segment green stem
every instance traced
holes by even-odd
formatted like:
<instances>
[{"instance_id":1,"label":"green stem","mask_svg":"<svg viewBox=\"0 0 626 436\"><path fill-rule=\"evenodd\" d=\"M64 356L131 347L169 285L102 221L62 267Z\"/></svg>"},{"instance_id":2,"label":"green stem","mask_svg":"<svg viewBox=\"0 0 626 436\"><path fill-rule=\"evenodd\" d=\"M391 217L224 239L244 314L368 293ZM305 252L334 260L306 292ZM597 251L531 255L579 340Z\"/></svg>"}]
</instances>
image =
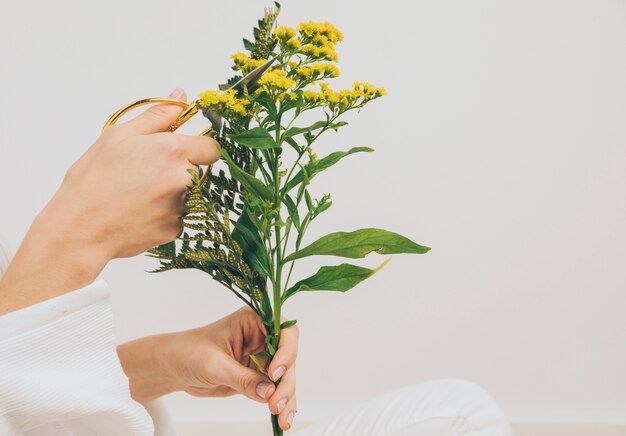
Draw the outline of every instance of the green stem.
<instances>
[{"instance_id":1,"label":"green stem","mask_svg":"<svg viewBox=\"0 0 626 436\"><path fill-rule=\"evenodd\" d=\"M260 171L266 183L269 183L270 178L269 175L263 165L256 151L253 155L254 161L256 163L257 167Z\"/></svg>"},{"instance_id":2,"label":"green stem","mask_svg":"<svg viewBox=\"0 0 626 436\"><path fill-rule=\"evenodd\" d=\"M275 277L273 285L274 322L274 346L277 350L280 334L281 310L282 302L281 294L282 288L282 260L281 237L281 226L276 224L275 229L276 252L275 255ZM279 157L278 152L276 152L275 159L273 167L274 171L274 190L276 198L276 202L275 207L279 210L282 205L280 201L280 194ZM281 115L279 114L276 125L276 130L275 134L277 143L280 145L280 133ZM280 221L280 212L276 220Z\"/></svg>"},{"instance_id":3,"label":"green stem","mask_svg":"<svg viewBox=\"0 0 626 436\"><path fill-rule=\"evenodd\" d=\"M280 427L278 421L278 415L273 415L272 413L271 418L271 420L273 432L273 436L283 436L283 431Z\"/></svg>"}]
</instances>

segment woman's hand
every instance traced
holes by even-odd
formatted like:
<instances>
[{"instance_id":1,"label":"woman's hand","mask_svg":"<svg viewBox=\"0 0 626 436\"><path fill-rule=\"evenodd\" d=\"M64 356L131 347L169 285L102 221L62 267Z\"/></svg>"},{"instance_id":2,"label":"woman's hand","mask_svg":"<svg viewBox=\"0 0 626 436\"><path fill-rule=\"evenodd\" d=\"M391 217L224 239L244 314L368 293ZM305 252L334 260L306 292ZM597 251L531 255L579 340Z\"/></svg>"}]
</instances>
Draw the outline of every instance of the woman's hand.
<instances>
[{"instance_id":1,"label":"woman's hand","mask_svg":"<svg viewBox=\"0 0 626 436\"><path fill-rule=\"evenodd\" d=\"M255 401L267 403L271 413L279 415L280 426L285 430L290 428L296 409L296 386L295 363L297 355L299 331L296 326L281 330L279 348L268 369L268 376L259 371L249 356L265 349L265 330L258 316L250 309L246 307L208 326L182 332L149 337L118 346L118 353L125 371L130 380L131 394L135 400L145 403L165 394L176 391L184 391L192 395L202 397L223 397L240 393ZM280 383L275 387L273 382L280 379Z\"/></svg>"},{"instance_id":2,"label":"woman's hand","mask_svg":"<svg viewBox=\"0 0 626 436\"><path fill-rule=\"evenodd\" d=\"M168 129L181 111L179 107L171 105L157 105L128 122L108 127L86 153L70 167L60 188L51 205L63 210L66 215L68 210L73 212L72 217L78 221L77 236L87 244L98 247L110 258L128 257L136 255L158 244L174 240L181 233L182 227L179 218L184 212L184 203L187 187L192 182L188 169L197 170L197 165L214 163L220 156L213 138L167 133ZM181 90L172 98L185 100L185 93Z\"/></svg>"},{"instance_id":3,"label":"woman's hand","mask_svg":"<svg viewBox=\"0 0 626 436\"><path fill-rule=\"evenodd\" d=\"M181 232L180 217L184 211L184 198L191 181L188 169L197 169L197 165L214 163L220 156L213 138L188 136L166 132L181 111L177 105L158 105L127 122L107 128L81 158L72 165L56 194L35 220L0 284L0 315L62 294L82 287L94 280L108 261L114 258L137 255L155 245L175 239ZM182 100L186 98L184 91L178 89L169 97Z\"/></svg>"}]
</instances>

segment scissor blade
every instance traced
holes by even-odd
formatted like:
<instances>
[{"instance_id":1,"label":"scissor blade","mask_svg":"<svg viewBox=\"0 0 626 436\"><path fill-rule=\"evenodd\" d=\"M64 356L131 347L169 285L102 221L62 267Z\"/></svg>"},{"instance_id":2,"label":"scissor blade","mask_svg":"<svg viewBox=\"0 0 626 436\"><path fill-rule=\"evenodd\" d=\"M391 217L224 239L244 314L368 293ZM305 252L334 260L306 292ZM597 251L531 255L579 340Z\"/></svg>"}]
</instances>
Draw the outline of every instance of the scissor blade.
<instances>
[{"instance_id":1,"label":"scissor blade","mask_svg":"<svg viewBox=\"0 0 626 436\"><path fill-rule=\"evenodd\" d=\"M277 59L278 55L276 55L271 58L251 71L229 88L238 91L242 91L245 85L250 93L251 92L254 91L256 83L260 78L265 71L271 66L273 62Z\"/></svg>"}]
</instances>

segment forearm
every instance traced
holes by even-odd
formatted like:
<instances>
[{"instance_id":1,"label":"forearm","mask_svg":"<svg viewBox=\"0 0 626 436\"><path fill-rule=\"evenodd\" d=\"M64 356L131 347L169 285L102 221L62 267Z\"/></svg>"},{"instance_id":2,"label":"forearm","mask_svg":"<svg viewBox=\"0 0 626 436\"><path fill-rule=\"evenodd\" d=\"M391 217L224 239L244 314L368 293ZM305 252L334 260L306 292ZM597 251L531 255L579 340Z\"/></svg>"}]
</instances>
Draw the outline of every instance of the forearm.
<instances>
[{"instance_id":1,"label":"forearm","mask_svg":"<svg viewBox=\"0 0 626 436\"><path fill-rule=\"evenodd\" d=\"M75 227L79 225L72 210L73 205L62 198L58 193L47 206L42 210L33 223L5 274L0 281L0 315L21 309L83 287L95 280L108 261L108 257L103 248L95 242L84 239Z\"/></svg>"},{"instance_id":2,"label":"forearm","mask_svg":"<svg viewBox=\"0 0 626 436\"><path fill-rule=\"evenodd\" d=\"M124 371L129 380L130 390L132 398L141 404L145 404L164 395L180 390L172 374L167 355L167 341L168 335L156 335L135 340L118 346L117 351Z\"/></svg>"}]
</instances>

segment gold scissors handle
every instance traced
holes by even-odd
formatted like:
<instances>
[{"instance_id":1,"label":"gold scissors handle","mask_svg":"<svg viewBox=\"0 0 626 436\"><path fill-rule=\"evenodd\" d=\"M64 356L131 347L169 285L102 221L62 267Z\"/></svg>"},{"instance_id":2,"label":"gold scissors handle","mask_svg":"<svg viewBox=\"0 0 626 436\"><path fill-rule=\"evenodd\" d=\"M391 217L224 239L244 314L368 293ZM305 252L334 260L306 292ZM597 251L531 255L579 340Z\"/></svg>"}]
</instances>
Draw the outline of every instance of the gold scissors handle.
<instances>
[{"instance_id":1,"label":"gold scissors handle","mask_svg":"<svg viewBox=\"0 0 626 436\"><path fill-rule=\"evenodd\" d=\"M177 105L183 109L175 121L169 126L168 131L173 132L194 116L198 111L198 102L194 101L190 103L168 98L146 98L131 103L121 108L110 117L104 125L103 130L110 126L114 125L122 116L138 107L156 103ZM209 127L203 131L197 136L213 136L217 133L213 128ZM211 170L210 164L199 182L201 186L205 183Z\"/></svg>"}]
</instances>

